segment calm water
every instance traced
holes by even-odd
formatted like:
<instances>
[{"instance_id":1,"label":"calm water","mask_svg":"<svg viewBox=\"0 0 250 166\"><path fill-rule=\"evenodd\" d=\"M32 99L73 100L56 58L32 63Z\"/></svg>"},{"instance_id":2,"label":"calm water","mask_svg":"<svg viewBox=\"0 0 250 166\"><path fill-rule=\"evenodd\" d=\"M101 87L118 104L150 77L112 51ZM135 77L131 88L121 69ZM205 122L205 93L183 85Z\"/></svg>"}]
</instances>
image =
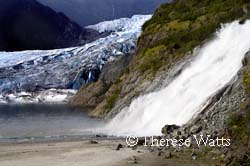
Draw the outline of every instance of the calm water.
<instances>
[{"instance_id":1,"label":"calm water","mask_svg":"<svg viewBox=\"0 0 250 166\"><path fill-rule=\"evenodd\" d=\"M87 137L91 137L96 134L95 129L104 125L103 121L96 119L89 118L86 113L78 108L73 108L69 106L65 105L0 105L0 142L19 141L42 140L50 140L67 139Z\"/></svg>"}]
</instances>

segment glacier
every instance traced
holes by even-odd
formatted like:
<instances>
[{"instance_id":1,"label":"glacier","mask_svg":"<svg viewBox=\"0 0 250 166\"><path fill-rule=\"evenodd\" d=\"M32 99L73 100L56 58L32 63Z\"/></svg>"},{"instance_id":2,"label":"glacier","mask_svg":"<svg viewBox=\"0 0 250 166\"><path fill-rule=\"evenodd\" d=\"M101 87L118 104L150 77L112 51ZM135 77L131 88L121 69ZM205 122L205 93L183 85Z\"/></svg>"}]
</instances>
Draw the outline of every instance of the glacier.
<instances>
[{"instance_id":1,"label":"glacier","mask_svg":"<svg viewBox=\"0 0 250 166\"><path fill-rule=\"evenodd\" d=\"M91 25L86 27L87 28L93 29L101 33L104 32L118 32L116 31L125 32L123 31L130 32L130 30L133 34L133 31L137 31L137 34L140 33L140 28L134 29L132 28L143 25L145 23L145 19L147 20L151 18L151 15L135 15L131 17L133 18L122 18L111 21L106 21L99 23L95 25Z\"/></svg>"},{"instance_id":2,"label":"glacier","mask_svg":"<svg viewBox=\"0 0 250 166\"><path fill-rule=\"evenodd\" d=\"M56 97L56 102L60 102L60 97L64 103L68 99L66 96L73 93L65 90L75 90L74 93L79 89L81 85L91 82L96 81L104 65L108 62L113 60L119 56L129 54L135 51L137 40L141 32L141 28L144 23L151 18L151 15L136 15L131 18L123 18L111 21L107 21L86 27L101 32L109 32L108 36L98 39L95 41L82 46L62 49L48 50L41 50L13 52L0 52L0 103L17 102L25 101L26 102L47 102L46 98L50 98L55 95L53 92L61 95L66 94L62 96ZM47 91L50 90L50 93L43 93L43 91ZM27 95L22 95L26 93L30 93ZM26 96L25 100L21 99Z\"/></svg>"}]
</instances>

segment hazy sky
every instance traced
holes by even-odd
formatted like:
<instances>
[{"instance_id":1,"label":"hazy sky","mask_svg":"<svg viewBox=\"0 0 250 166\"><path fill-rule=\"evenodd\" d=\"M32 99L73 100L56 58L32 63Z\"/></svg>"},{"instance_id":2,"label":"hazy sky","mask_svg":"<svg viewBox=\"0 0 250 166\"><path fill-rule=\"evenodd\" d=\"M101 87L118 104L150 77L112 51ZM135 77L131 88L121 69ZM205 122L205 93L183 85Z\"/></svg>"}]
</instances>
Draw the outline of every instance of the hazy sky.
<instances>
[{"instance_id":1,"label":"hazy sky","mask_svg":"<svg viewBox=\"0 0 250 166\"><path fill-rule=\"evenodd\" d=\"M83 26L96 23L105 20L110 20L116 18L129 17L135 14L147 14L152 13L160 4L170 1L168 0L37 0L49 6L58 11L63 12L72 19L77 22Z\"/></svg>"}]
</instances>

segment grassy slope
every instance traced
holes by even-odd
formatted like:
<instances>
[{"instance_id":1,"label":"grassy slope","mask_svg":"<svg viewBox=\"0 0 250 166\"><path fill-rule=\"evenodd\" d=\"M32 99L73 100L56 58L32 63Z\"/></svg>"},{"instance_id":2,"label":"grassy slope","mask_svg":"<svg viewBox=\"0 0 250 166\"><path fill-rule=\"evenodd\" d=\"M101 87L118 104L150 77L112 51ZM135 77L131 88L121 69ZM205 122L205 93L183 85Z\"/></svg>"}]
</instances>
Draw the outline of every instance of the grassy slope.
<instances>
[{"instance_id":1,"label":"grassy slope","mask_svg":"<svg viewBox=\"0 0 250 166\"><path fill-rule=\"evenodd\" d=\"M110 106L114 106L116 101L134 91L133 89L123 88L130 85L135 87L140 84L141 84L147 80L152 80L155 78L155 74L170 67L180 60L197 46L201 45L213 35L217 28L219 28L222 23L230 22L237 19L244 19L244 14L243 7L250 2L247 0L177 0L170 4L164 4L156 11L151 20L145 23L143 27L143 32L138 41L138 47L137 52L128 69L119 80L119 84L112 85L111 92L107 96L107 108L113 108ZM138 77L137 83L133 83L133 77ZM112 91L121 93L120 94L112 93ZM106 110L104 112L106 113L110 110Z\"/></svg>"},{"instance_id":2,"label":"grassy slope","mask_svg":"<svg viewBox=\"0 0 250 166\"><path fill-rule=\"evenodd\" d=\"M138 43L139 47L139 56L137 56L137 60L139 63L139 70L144 71L146 70L157 71L164 65L169 65L169 62L174 62L185 55L188 51L192 51L195 47L200 45L213 34L222 23L228 22L243 17L244 13L242 7L246 0L199 0L201 1L193 0L179 0L172 4L167 4L163 5L157 10L152 19L147 22L143 27L143 33Z\"/></svg>"}]
</instances>

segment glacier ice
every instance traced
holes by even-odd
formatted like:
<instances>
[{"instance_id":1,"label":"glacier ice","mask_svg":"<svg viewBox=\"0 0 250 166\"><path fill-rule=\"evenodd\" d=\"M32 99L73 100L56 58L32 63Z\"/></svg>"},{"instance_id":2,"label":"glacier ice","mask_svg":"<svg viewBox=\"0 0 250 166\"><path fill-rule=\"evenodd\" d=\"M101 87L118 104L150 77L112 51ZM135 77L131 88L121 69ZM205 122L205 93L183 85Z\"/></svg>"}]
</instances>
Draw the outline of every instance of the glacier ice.
<instances>
[{"instance_id":1,"label":"glacier ice","mask_svg":"<svg viewBox=\"0 0 250 166\"><path fill-rule=\"evenodd\" d=\"M22 104L37 103L65 103L77 93L77 90L67 89L47 89L49 90L45 90L36 92L21 92L17 93L5 94L0 95L0 102L1 104L16 103Z\"/></svg>"},{"instance_id":2,"label":"glacier ice","mask_svg":"<svg viewBox=\"0 0 250 166\"><path fill-rule=\"evenodd\" d=\"M138 31L136 32L140 33L140 28L134 29L134 27L140 26L144 24L145 22L145 20L147 20L151 18L151 15L135 15L131 18L122 18L110 21L106 21L99 23L95 25L91 25L86 27L87 28L93 29L101 33L104 32L115 32L119 31L122 32L126 31L127 32L131 31L133 34L133 31Z\"/></svg>"},{"instance_id":3,"label":"glacier ice","mask_svg":"<svg viewBox=\"0 0 250 166\"><path fill-rule=\"evenodd\" d=\"M90 82L97 80L103 65L112 60L118 56L134 52L137 40L141 32L141 27L146 20L150 19L151 15L137 15L130 18L124 18L112 21L105 22L89 26L87 27L100 31L98 32L109 31L113 31L108 36L96 40L83 46L62 49L48 50L43 51L41 50L14 52L0 52L0 103L6 94L12 94L18 97L17 93L24 92L33 92L51 89L79 89L81 85Z\"/></svg>"}]
</instances>

